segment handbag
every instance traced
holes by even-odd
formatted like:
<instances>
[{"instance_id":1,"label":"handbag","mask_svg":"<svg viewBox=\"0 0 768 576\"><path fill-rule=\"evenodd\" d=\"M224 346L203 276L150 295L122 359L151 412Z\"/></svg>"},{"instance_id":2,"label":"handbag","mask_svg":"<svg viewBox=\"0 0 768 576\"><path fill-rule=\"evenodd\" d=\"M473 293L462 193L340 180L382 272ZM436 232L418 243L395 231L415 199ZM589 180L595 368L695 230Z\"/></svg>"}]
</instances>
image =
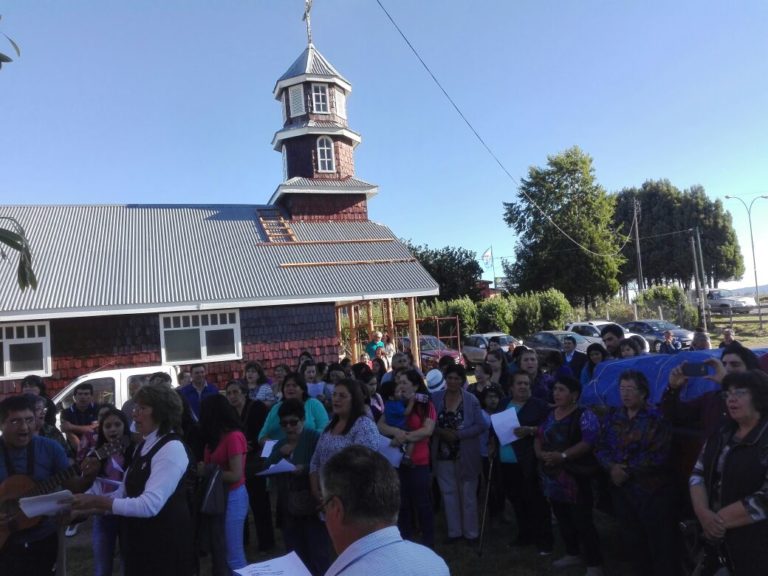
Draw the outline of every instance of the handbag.
<instances>
[{"instance_id":1,"label":"handbag","mask_svg":"<svg viewBox=\"0 0 768 576\"><path fill-rule=\"evenodd\" d=\"M220 515L225 513L227 505L227 490L224 484L222 476L223 473L220 467L214 464L208 464L205 468L202 497L200 507L200 513L210 515Z\"/></svg>"}]
</instances>

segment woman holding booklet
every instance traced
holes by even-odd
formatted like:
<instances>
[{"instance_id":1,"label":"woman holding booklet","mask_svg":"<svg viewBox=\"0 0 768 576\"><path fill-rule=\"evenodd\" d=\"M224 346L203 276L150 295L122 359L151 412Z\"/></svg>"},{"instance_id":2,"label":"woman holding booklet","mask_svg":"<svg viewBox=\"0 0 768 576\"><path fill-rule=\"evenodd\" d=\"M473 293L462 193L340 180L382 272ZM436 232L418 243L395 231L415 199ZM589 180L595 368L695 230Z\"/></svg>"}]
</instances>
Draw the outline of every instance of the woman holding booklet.
<instances>
[{"instance_id":1,"label":"woman holding booklet","mask_svg":"<svg viewBox=\"0 0 768 576\"><path fill-rule=\"evenodd\" d=\"M305 427L305 406L301 400L294 398L284 400L277 408L277 414L284 436L273 448L265 463L267 467L285 459L297 468L292 472L277 474L270 477L277 490L277 513L287 551L295 551L314 576L322 576L331 564L330 541L324 524L319 518L316 500L313 496L310 488L309 467L320 436L318 431Z\"/></svg>"}]
</instances>

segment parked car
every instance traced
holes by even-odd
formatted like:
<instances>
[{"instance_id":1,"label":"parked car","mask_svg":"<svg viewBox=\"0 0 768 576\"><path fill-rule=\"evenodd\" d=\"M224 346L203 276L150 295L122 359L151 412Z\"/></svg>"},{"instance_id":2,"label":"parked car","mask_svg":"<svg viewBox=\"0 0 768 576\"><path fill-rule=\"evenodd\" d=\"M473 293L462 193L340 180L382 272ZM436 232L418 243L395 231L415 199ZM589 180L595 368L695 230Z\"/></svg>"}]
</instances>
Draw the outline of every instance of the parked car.
<instances>
[{"instance_id":1,"label":"parked car","mask_svg":"<svg viewBox=\"0 0 768 576\"><path fill-rule=\"evenodd\" d=\"M461 354L456 350L449 347L436 337L429 335L421 335L419 338L419 343L421 363L421 370L426 373L429 370L437 367L440 359L444 356L451 356L456 364L464 364ZM405 336L400 339L400 349L405 350L410 350L411 344L410 337Z\"/></svg>"},{"instance_id":2,"label":"parked car","mask_svg":"<svg viewBox=\"0 0 768 576\"><path fill-rule=\"evenodd\" d=\"M133 379L138 378L146 382L153 373L164 372L171 376L172 386L177 386L177 377L179 370L176 366L161 365L136 368L126 368L110 370L100 370L86 374L75 379L55 395L52 399L58 410L59 415L74 403L74 388L80 384L87 383L91 384L94 390L93 399L96 404L111 404L119 408L129 399L128 385Z\"/></svg>"},{"instance_id":3,"label":"parked car","mask_svg":"<svg viewBox=\"0 0 768 576\"><path fill-rule=\"evenodd\" d=\"M693 332L664 320L650 319L627 322L622 325L631 331L641 335L649 344L651 351L658 352L659 346L664 340L663 332L670 330L675 338L681 343L682 348L689 348L693 338Z\"/></svg>"},{"instance_id":4,"label":"parked car","mask_svg":"<svg viewBox=\"0 0 768 576\"><path fill-rule=\"evenodd\" d=\"M573 337L576 341L576 350L586 353L587 347L594 342L602 343L601 338L586 337L574 332L553 330L551 331L542 331L535 333L524 341L524 346L538 350L552 350L563 351L563 341L566 336Z\"/></svg>"},{"instance_id":5,"label":"parked car","mask_svg":"<svg viewBox=\"0 0 768 576\"><path fill-rule=\"evenodd\" d=\"M623 330L625 339L634 336L640 336L644 342L644 352L650 352L650 346L647 340L641 335L633 333L624 326L607 320L594 320L590 321L578 322L571 323L565 326L565 331L571 331L586 337L601 338L601 331L604 326L608 324L613 324L618 326Z\"/></svg>"},{"instance_id":6,"label":"parked car","mask_svg":"<svg viewBox=\"0 0 768 576\"><path fill-rule=\"evenodd\" d=\"M521 343L513 336L499 332L489 332L491 333L474 334L467 336L464 340L462 347L462 354L467 367L484 362L488 350L489 342L492 337L498 338L502 350L506 353Z\"/></svg>"},{"instance_id":7,"label":"parked car","mask_svg":"<svg viewBox=\"0 0 768 576\"><path fill-rule=\"evenodd\" d=\"M708 290L706 303L707 309L712 313L718 313L722 315L729 315L741 313L749 313L754 309L758 307L753 297L735 295L731 291L722 289Z\"/></svg>"}]
</instances>

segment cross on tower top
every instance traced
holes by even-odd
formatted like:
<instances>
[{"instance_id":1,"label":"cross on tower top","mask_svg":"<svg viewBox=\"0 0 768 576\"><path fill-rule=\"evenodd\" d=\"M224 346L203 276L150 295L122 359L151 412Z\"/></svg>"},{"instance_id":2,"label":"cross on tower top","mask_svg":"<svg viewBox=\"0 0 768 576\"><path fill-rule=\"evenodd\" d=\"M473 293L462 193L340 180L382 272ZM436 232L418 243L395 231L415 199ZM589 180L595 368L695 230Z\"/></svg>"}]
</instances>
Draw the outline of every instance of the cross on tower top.
<instances>
[{"instance_id":1,"label":"cross on tower top","mask_svg":"<svg viewBox=\"0 0 768 576\"><path fill-rule=\"evenodd\" d=\"M311 19L310 14L312 7L313 0L305 0L305 7L303 16L302 20L306 22L308 44L312 44Z\"/></svg>"}]
</instances>

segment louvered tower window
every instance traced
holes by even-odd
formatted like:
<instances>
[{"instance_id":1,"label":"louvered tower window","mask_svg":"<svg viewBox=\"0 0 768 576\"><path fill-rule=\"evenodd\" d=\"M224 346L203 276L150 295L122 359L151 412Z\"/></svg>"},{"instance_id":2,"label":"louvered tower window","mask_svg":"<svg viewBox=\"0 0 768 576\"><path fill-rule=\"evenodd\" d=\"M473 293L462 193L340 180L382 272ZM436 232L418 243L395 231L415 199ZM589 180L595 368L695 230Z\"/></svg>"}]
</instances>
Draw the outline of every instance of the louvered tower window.
<instances>
[{"instance_id":1,"label":"louvered tower window","mask_svg":"<svg viewBox=\"0 0 768 576\"><path fill-rule=\"evenodd\" d=\"M292 118L306 113L303 94L303 89L302 85L289 87L289 94L290 116Z\"/></svg>"},{"instance_id":2,"label":"louvered tower window","mask_svg":"<svg viewBox=\"0 0 768 576\"><path fill-rule=\"evenodd\" d=\"M333 150L333 142L329 137L323 136L318 139L317 146L318 172L335 172L335 164Z\"/></svg>"}]
</instances>

